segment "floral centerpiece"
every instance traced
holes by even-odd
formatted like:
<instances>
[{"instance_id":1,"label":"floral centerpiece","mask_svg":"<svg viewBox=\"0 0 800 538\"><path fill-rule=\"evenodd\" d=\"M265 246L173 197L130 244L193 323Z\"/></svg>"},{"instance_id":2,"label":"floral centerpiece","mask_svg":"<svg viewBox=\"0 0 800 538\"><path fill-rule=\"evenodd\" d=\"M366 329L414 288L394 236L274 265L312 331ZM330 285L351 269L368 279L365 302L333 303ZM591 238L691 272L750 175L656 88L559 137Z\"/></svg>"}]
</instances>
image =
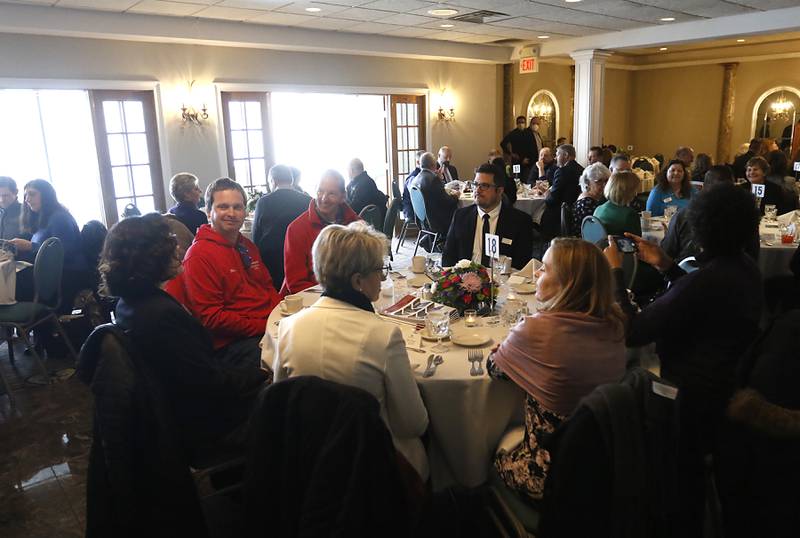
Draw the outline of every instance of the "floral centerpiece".
<instances>
[{"instance_id":1,"label":"floral centerpiece","mask_svg":"<svg viewBox=\"0 0 800 538\"><path fill-rule=\"evenodd\" d=\"M451 268L445 269L433 276L434 280L432 287L432 299L436 302L455 308L461 313L468 309L481 310L485 308L491 308L492 297L490 276L486 268L469 260L461 260ZM494 285L493 297L496 298L499 289Z\"/></svg>"}]
</instances>

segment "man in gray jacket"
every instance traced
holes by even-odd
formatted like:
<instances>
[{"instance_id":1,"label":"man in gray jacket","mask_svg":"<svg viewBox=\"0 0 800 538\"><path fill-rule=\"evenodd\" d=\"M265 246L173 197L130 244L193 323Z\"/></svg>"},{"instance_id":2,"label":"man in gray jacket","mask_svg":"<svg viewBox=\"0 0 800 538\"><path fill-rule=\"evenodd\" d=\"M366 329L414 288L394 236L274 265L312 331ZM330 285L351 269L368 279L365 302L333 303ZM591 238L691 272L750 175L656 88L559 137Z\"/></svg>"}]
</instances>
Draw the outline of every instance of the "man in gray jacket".
<instances>
[{"instance_id":1,"label":"man in gray jacket","mask_svg":"<svg viewBox=\"0 0 800 538\"><path fill-rule=\"evenodd\" d=\"M15 181L11 177L0 176L0 239L6 240L21 237L20 232L20 224L21 204L18 200L18 189Z\"/></svg>"}]
</instances>

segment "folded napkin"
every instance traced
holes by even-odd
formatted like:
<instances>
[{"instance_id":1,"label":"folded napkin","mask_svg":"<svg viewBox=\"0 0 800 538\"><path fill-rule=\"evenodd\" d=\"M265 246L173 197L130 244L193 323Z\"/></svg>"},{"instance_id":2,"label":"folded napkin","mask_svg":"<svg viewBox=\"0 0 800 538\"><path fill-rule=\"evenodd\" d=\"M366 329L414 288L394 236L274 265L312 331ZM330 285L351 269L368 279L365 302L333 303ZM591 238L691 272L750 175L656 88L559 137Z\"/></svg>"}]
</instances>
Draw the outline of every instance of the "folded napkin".
<instances>
[{"instance_id":1,"label":"folded napkin","mask_svg":"<svg viewBox=\"0 0 800 538\"><path fill-rule=\"evenodd\" d=\"M534 275L542 266L542 262L534 258L532 258L524 268L517 272L513 273L513 276L517 276L532 280L536 277Z\"/></svg>"},{"instance_id":2,"label":"folded napkin","mask_svg":"<svg viewBox=\"0 0 800 538\"><path fill-rule=\"evenodd\" d=\"M800 222L800 210L793 210L777 217L777 219L781 224L788 225L788 224Z\"/></svg>"}]
</instances>

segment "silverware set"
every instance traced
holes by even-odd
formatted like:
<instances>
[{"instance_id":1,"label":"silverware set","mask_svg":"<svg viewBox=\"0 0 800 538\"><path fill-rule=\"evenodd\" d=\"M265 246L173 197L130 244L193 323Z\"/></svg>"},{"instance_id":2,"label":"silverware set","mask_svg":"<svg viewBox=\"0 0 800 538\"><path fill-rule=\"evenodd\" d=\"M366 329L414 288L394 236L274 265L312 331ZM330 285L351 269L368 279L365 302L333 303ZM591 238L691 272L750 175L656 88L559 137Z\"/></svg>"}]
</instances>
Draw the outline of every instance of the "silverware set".
<instances>
[{"instance_id":1,"label":"silverware set","mask_svg":"<svg viewBox=\"0 0 800 538\"><path fill-rule=\"evenodd\" d=\"M438 366L444 362L442 355L430 354L427 361L427 366L425 370L422 375L424 377L432 377L435 373Z\"/></svg>"},{"instance_id":2,"label":"silverware set","mask_svg":"<svg viewBox=\"0 0 800 538\"><path fill-rule=\"evenodd\" d=\"M482 350L468 350L467 354L468 356L468 360L471 364L470 373L471 376L484 376L484 370L482 364L484 358Z\"/></svg>"}]
</instances>

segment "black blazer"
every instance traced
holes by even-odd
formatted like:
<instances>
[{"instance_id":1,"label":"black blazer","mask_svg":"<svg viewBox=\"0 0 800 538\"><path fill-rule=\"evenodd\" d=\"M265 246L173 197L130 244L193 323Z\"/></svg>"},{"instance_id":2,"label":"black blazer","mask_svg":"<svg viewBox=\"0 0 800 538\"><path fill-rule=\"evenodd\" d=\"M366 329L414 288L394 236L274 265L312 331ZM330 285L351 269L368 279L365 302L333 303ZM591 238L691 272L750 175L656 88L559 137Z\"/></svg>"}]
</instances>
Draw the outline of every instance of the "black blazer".
<instances>
[{"instance_id":1,"label":"black blazer","mask_svg":"<svg viewBox=\"0 0 800 538\"><path fill-rule=\"evenodd\" d=\"M452 196L448 195L444 188L442 181L435 173L429 170L423 169L412 181L412 186L417 186L422 192L426 207L427 215L427 219L433 231L442 234L446 233L452 219L453 214L459 202Z\"/></svg>"},{"instance_id":2,"label":"black blazer","mask_svg":"<svg viewBox=\"0 0 800 538\"><path fill-rule=\"evenodd\" d=\"M448 162L445 165L450 175L452 180L459 180L458 172L456 167Z\"/></svg>"},{"instance_id":3,"label":"black blazer","mask_svg":"<svg viewBox=\"0 0 800 538\"><path fill-rule=\"evenodd\" d=\"M563 202L567 202L572 207L580 194L579 179L584 169L576 161L572 160L564 166L557 168L549 191L545 199L546 206L540 224L543 235L548 239L558 236L560 231L560 207Z\"/></svg>"},{"instance_id":4,"label":"black blazer","mask_svg":"<svg viewBox=\"0 0 800 538\"><path fill-rule=\"evenodd\" d=\"M347 186L346 191L347 202L356 214L361 212L367 205L374 204L381 210L381 214L385 216L386 204L386 195L379 190L375 182L366 172L362 172L351 180Z\"/></svg>"},{"instance_id":5,"label":"black blazer","mask_svg":"<svg viewBox=\"0 0 800 538\"><path fill-rule=\"evenodd\" d=\"M532 221L529 215L506 204L502 204L495 234L501 237L500 254L511 257L513 268L522 269L531 259L533 242ZM456 211L449 229L444 248L442 262L443 266L451 266L463 259L472 259L474 242L478 215L477 205L474 204Z\"/></svg>"},{"instance_id":6,"label":"black blazer","mask_svg":"<svg viewBox=\"0 0 800 538\"><path fill-rule=\"evenodd\" d=\"M271 277L273 284L279 288L284 279L284 244L287 226L300 215L307 211L310 203L310 197L304 193L291 189L279 189L260 198L256 205L253 227L252 239L258 248L262 259Z\"/></svg>"}]
</instances>

